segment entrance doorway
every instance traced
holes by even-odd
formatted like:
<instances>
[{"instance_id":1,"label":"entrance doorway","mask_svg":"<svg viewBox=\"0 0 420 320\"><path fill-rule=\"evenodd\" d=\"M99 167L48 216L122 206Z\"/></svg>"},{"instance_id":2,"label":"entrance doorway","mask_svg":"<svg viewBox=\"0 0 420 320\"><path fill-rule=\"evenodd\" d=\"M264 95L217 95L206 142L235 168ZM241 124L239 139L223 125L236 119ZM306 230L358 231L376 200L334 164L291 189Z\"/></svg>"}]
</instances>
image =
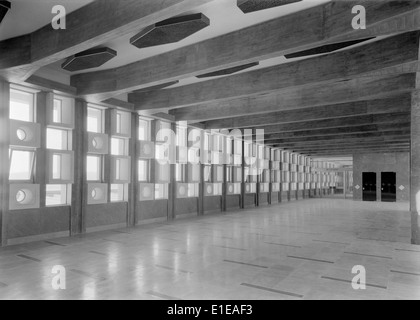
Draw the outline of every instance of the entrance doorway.
<instances>
[{"instance_id":1,"label":"entrance doorway","mask_svg":"<svg viewBox=\"0 0 420 320\"><path fill-rule=\"evenodd\" d=\"M377 200L376 187L376 173L372 172L363 172L363 177L362 175L363 181L363 201L375 201Z\"/></svg>"},{"instance_id":2,"label":"entrance doorway","mask_svg":"<svg viewBox=\"0 0 420 320\"><path fill-rule=\"evenodd\" d=\"M396 173L394 172L382 172L381 175L381 201L384 202L396 202Z\"/></svg>"}]
</instances>

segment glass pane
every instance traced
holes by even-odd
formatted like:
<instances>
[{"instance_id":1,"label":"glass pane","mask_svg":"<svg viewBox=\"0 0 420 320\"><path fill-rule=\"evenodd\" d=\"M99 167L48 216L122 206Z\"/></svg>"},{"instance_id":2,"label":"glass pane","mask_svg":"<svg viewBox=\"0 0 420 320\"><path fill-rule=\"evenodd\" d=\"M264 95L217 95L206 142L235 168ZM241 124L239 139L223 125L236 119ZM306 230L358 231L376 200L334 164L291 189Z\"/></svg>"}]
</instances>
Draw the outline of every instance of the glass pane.
<instances>
[{"instance_id":1,"label":"glass pane","mask_svg":"<svg viewBox=\"0 0 420 320\"><path fill-rule=\"evenodd\" d=\"M12 180L30 180L32 177L32 172L34 153L30 151L11 150L10 168L9 179Z\"/></svg>"},{"instance_id":2,"label":"glass pane","mask_svg":"<svg viewBox=\"0 0 420 320\"><path fill-rule=\"evenodd\" d=\"M68 150L68 132L67 130L63 130L47 128L47 148L49 149L62 150Z\"/></svg>"},{"instance_id":3,"label":"glass pane","mask_svg":"<svg viewBox=\"0 0 420 320\"><path fill-rule=\"evenodd\" d=\"M149 176L148 161L146 160L139 160L138 163L138 180L143 182L147 182L149 180Z\"/></svg>"},{"instance_id":4,"label":"glass pane","mask_svg":"<svg viewBox=\"0 0 420 320\"><path fill-rule=\"evenodd\" d=\"M61 155L57 154L54 154L53 157L53 179L61 179L61 159L62 158Z\"/></svg>"},{"instance_id":5,"label":"glass pane","mask_svg":"<svg viewBox=\"0 0 420 320\"><path fill-rule=\"evenodd\" d=\"M47 185L46 188L46 206L64 205L68 204L67 197L67 185Z\"/></svg>"},{"instance_id":6,"label":"glass pane","mask_svg":"<svg viewBox=\"0 0 420 320\"><path fill-rule=\"evenodd\" d=\"M148 141L152 140L151 139L150 128L150 121L144 119L140 119L139 122L139 140Z\"/></svg>"},{"instance_id":7,"label":"glass pane","mask_svg":"<svg viewBox=\"0 0 420 320\"><path fill-rule=\"evenodd\" d=\"M117 133L121 133L121 131L122 117L121 113L117 113L116 116L116 131Z\"/></svg>"},{"instance_id":8,"label":"glass pane","mask_svg":"<svg viewBox=\"0 0 420 320\"><path fill-rule=\"evenodd\" d=\"M102 133L102 110L93 108L88 108L87 130L87 131L97 133Z\"/></svg>"},{"instance_id":9,"label":"glass pane","mask_svg":"<svg viewBox=\"0 0 420 320\"><path fill-rule=\"evenodd\" d=\"M62 123L62 101L58 99L54 99L53 114L53 122L56 123Z\"/></svg>"},{"instance_id":10,"label":"glass pane","mask_svg":"<svg viewBox=\"0 0 420 320\"><path fill-rule=\"evenodd\" d=\"M168 199L168 184L155 184L155 199Z\"/></svg>"},{"instance_id":11,"label":"glass pane","mask_svg":"<svg viewBox=\"0 0 420 320\"><path fill-rule=\"evenodd\" d=\"M10 90L10 119L18 120L22 121L33 122L34 120L34 94L16 90Z\"/></svg>"},{"instance_id":12,"label":"glass pane","mask_svg":"<svg viewBox=\"0 0 420 320\"><path fill-rule=\"evenodd\" d=\"M96 156L87 156L87 180L90 181L100 181L101 179L101 174L100 157Z\"/></svg>"},{"instance_id":13,"label":"glass pane","mask_svg":"<svg viewBox=\"0 0 420 320\"><path fill-rule=\"evenodd\" d=\"M111 154L113 155L117 155L122 156L127 155L126 140L124 139L116 138L112 138L111 141Z\"/></svg>"},{"instance_id":14,"label":"glass pane","mask_svg":"<svg viewBox=\"0 0 420 320\"><path fill-rule=\"evenodd\" d=\"M110 194L111 202L125 201L124 200L124 184L111 184L111 196Z\"/></svg>"}]
</instances>

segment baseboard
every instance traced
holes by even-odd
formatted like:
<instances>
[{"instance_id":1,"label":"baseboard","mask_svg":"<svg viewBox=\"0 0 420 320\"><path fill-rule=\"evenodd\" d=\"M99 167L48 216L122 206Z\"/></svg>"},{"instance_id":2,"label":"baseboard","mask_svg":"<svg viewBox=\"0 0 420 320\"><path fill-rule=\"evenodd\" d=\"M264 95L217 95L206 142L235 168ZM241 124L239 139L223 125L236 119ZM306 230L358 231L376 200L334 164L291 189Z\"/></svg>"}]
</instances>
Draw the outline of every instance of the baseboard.
<instances>
[{"instance_id":1,"label":"baseboard","mask_svg":"<svg viewBox=\"0 0 420 320\"><path fill-rule=\"evenodd\" d=\"M127 228L127 223L123 222L125 223L121 223L115 224L102 226L92 227L86 229L86 233L90 233L104 231L110 230L117 229Z\"/></svg>"},{"instance_id":2,"label":"baseboard","mask_svg":"<svg viewBox=\"0 0 420 320\"><path fill-rule=\"evenodd\" d=\"M156 223L167 222L168 220L168 218L166 217L162 217L158 218L148 219L138 221L136 225L143 225Z\"/></svg>"},{"instance_id":3,"label":"baseboard","mask_svg":"<svg viewBox=\"0 0 420 320\"><path fill-rule=\"evenodd\" d=\"M71 236L70 235L70 231L64 231L60 232L52 233L38 235L23 237L7 239L6 247L7 246L16 245L34 242L53 239L67 237Z\"/></svg>"}]
</instances>

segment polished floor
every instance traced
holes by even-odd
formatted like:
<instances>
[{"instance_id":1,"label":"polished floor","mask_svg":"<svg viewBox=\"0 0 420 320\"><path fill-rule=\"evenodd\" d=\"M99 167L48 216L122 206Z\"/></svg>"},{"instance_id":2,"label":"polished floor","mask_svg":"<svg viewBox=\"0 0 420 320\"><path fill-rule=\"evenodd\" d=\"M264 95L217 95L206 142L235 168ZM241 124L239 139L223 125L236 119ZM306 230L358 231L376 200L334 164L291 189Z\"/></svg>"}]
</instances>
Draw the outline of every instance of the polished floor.
<instances>
[{"instance_id":1,"label":"polished floor","mask_svg":"<svg viewBox=\"0 0 420 320\"><path fill-rule=\"evenodd\" d=\"M410 217L406 204L365 203L336 199L312 199L237 212L232 212L126 229L95 233L73 238L63 238L0 249L0 299L420 299L420 246L410 245ZM354 290L351 285L352 269L356 264L366 267L366 290ZM54 290L52 269L57 264L66 268L66 290Z\"/></svg>"}]
</instances>

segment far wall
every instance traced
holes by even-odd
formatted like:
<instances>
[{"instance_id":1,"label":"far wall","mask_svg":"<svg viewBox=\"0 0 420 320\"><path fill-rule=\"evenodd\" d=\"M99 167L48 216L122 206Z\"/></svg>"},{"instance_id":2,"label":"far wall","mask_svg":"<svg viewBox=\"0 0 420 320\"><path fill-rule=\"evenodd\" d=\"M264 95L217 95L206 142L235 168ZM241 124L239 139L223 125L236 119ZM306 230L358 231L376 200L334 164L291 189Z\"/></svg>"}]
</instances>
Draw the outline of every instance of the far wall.
<instances>
[{"instance_id":1,"label":"far wall","mask_svg":"<svg viewBox=\"0 0 420 320\"><path fill-rule=\"evenodd\" d=\"M376 172L377 182L377 201L381 201L381 172L396 172L396 197L398 202L405 201L409 201L410 189L410 176L409 171L410 157L409 153L377 153L373 154L360 154L354 155L353 162L353 178L354 182L353 184L354 188L353 195L354 200L362 201L362 172ZM402 185L403 190L399 189ZM360 188L356 188L357 184Z\"/></svg>"}]
</instances>

